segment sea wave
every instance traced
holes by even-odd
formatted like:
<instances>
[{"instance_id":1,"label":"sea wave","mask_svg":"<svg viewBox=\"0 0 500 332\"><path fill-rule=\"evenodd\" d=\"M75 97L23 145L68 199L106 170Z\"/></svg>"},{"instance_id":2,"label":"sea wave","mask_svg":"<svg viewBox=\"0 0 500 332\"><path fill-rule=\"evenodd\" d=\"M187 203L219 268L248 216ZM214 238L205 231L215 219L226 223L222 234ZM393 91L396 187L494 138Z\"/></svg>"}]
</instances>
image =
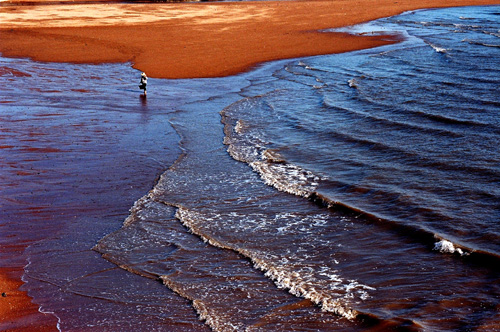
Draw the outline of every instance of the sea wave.
<instances>
[{"instance_id":1,"label":"sea wave","mask_svg":"<svg viewBox=\"0 0 500 332\"><path fill-rule=\"evenodd\" d=\"M248 164L262 179L266 184L287 193L303 197L327 208L337 211L343 211L350 215L355 215L363 220L374 222L380 227L394 231L403 236L409 237L413 240L425 244L428 248L443 253L458 253L460 257L468 256L477 262L483 262L487 264L500 262L500 257L494 253L474 248L475 247L454 243L430 229L423 227L388 219L373 212L369 212L363 209L341 201L333 199L321 193L320 187L325 178L308 170L287 161L285 157L275 150L266 147L265 140L257 134L236 115L242 109L250 107L252 103L257 102L256 97L243 99L225 108L221 113L225 136L224 143L228 146L227 151L234 159ZM280 276L274 278L280 281Z\"/></svg>"},{"instance_id":2,"label":"sea wave","mask_svg":"<svg viewBox=\"0 0 500 332\"><path fill-rule=\"evenodd\" d=\"M356 318L358 314L357 311L347 306L347 299L352 297L356 292L361 299L368 296L367 291L374 288L359 283L353 280L348 281L344 280L339 276L334 274L329 275L327 288L329 291L322 290L325 286L325 282L316 278L314 274L306 268L302 270L290 270L290 264L276 264L278 260L269 258L269 254L253 250L231 246L209 234L204 233L198 226L197 220L201 219L206 220L211 218L197 212L179 207L176 214L176 218L194 234L198 236L206 242L216 247L234 251L250 259L256 268L264 272L265 275L275 282L278 287L286 289L293 295L308 299L317 304L324 310L331 312L351 320Z\"/></svg>"}]
</instances>

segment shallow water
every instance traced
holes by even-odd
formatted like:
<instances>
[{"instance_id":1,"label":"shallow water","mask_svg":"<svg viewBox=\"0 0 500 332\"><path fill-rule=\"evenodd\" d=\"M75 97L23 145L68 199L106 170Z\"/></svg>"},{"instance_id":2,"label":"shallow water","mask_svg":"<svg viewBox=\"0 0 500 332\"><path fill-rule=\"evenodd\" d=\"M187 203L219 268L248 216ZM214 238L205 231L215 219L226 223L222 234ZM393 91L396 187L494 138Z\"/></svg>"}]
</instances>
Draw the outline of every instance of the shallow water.
<instances>
[{"instance_id":1,"label":"shallow water","mask_svg":"<svg viewBox=\"0 0 500 332\"><path fill-rule=\"evenodd\" d=\"M23 59L0 58L0 79L3 89L0 95L0 236L2 247L0 256L3 266L26 266L23 280L28 283L23 287L40 307L41 312L56 316L61 330L86 330L107 329L126 330L131 324L142 330L164 330L173 320L180 330L208 330L198 319L189 303L156 282L129 273L108 262L91 249L100 238L119 228L134 202L154 185L158 176L175 161L180 151L177 145L178 136L168 122L168 114L173 111L158 100L146 100L140 97L137 87L140 75L127 64L98 66L38 63ZM7 322L1 322L0 331L15 328ZM27 247L22 255L8 249L12 246L16 248Z\"/></svg>"},{"instance_id":2,"label":"shallow water","mask_svg":"<svg viewBox=\"0 0 500 332\"><path fill-rule=\"evenodd\" d=\"M71 330L94 318L89 305L84 316L75 320L63 303L75 297L80 286L96 285L86 289L85 298L103 308L133 308L139 296L141 305L147 304L148 329L166 323L171 329L204 328L195 324L198 317L215 331L383 330L392 327L410 330L498 330L500 325L499 296L500 190L499 109L499 7L491 6L413 12L350 29L359 33L396 30L407 37L405 43L353 53L274 62L245 74L227 78L198 80L152 80L147 103L153 129L175 133L180 149L152 190L135 203L122 228L101 239L93 249L128 272L121 277L142 281L156 296L128 287L131 298L116 300L127 280L108 287L109 278L96 283L92 276L100 273L79 270L93 263L97 272L103 270L97 253L88 250L104 232L86 232L81 229L92 229L99 218L66 224L60 236L40 241L25 252L31 263L27 269L29 293L60 318L64 329ZM58 289L40 290L47 281L56 286L69 277L66 269L74 263L53 250L72 251L76 240L83 238L79 268L73 268L80 282L68 292ZM133 74L131 70L122 76L116 66L101 66L99 70L113 70L113 76L128 82ZM116 314L107 324L118 326L122 323ZM133 91L125 90L116 97L127 98ZM52 64L64 71L73 66ZM55 262L62 262L60 270L51 268ZM181 300L195 310L186 311ZM90 72L98 67L84 66ZM154 308L165 308L159 315Z\"/></svg>"}]
</instances>

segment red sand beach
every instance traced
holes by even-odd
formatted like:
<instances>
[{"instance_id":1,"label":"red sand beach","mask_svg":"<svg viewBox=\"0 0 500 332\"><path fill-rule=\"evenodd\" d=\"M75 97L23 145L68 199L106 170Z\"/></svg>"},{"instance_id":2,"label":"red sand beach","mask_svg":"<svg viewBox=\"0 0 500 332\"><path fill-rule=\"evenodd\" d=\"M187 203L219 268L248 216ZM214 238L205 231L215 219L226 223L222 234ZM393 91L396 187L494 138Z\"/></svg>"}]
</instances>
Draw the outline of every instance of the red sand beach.
<instances>
[{"instance_id":1,"label":"red sand beach","mask_svg":"<svg viewBox=\"0 0 500 332\"><path fill-rule=\"evenodd\" d=\"M39 61L85 63L132 63L134 68L147 72L150 77L171 78L220 77L245 71L262 62L280 59L351 51L395 42L386 37L353 36L344 34L318 32L323 29L350 25L396 14L412 9L459 6L499 4L498 0L425 0L419 1L395 0L323 0L215 3L151 4L124 4L111 1L107 4L57 3L40 0L36 1L0 1L0 52L7 57L28 57ZM19 239L13 236L0 239L2 251L0 257L14 257L0 264L0 329L11 331L57 331L55 317L41 313L28 295L19 289L25 263L20 258L24 249L37 239ZM28 220L27 215L38 212L21 209L15 213L26 215L21 219ZM75 170L75 177L85 174L84 170ZM41 155L50 151L29 151Z\"/></svg>"},{"instance_id":2,"label":"red sand beach","mask_svg":"<svg viewBox=\"0 0 500 332\"><path fill-rule=\"evenodd\" d=\"M43 61L87 63L114 62L132 62L134 67L147 72L150 77L168 78L216 77L234 74L248 69L261 62L279 59L348 51L376 46L388 42L378 38L349 36L341 34L322 33L317 30L350 25L397 14L411 9L499 3L495 0L454 0L450 1L434 0L412 1L374 0L349 1L337 0L327 1L310 1L160 4L60 5L46 6L11 6L2 8L2 14L0 52L7 57L27 57ZM64 11L71 5L75 10Z\"/></svg>"}]
</instances>

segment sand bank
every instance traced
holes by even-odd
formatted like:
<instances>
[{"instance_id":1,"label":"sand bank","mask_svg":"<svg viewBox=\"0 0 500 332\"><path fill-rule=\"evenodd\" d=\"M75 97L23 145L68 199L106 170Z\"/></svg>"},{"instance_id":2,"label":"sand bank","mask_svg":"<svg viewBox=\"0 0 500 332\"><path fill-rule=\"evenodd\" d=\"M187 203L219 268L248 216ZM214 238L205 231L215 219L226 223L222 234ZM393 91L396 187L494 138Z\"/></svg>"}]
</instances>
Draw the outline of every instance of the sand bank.
<instances>
[{"instance_id":1,"label":"sand bank","mask_svg":"<svg viewBox=\"0 0 500 332\"><path fill-rule=\"evenodd\" d=\"M421 8L487 4L496 4L498 0L425 0L417 2L409 0L359 0L355 1L335 0L260 2L165 4L86 4L34 6L0 6L0 51L6 57L29 57L36 60L80 63L131 62L135 68L147 72L150 77L171 78L216 77L234 74L248 69L259 63L279 59L341 52L377 46L391 41L386 38L348 35L336 33L324 33L317 30L350 25L396 14L409 10Z\"/></svg>"}]
</instances>

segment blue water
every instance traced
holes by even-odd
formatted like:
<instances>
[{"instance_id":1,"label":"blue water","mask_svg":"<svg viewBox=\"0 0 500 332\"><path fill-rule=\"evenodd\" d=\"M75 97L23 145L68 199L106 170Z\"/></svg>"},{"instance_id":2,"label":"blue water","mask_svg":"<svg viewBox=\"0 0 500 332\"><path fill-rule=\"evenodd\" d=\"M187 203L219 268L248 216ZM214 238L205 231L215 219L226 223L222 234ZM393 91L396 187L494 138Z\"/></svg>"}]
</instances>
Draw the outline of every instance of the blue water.
<instances>
[{"instance_id":1,"label":"blue water","mask_svg":"<svg viewBox=\"0 0 500 332\"><path fill-rule=\"evenodd\" d=\"M252 86L247 95L262 95L251 100L248 105L226 112L246 125L243 137L267 142L256 147L259 151L271 150L289 163L299 166L322 178L312 191L321 194L328 202L341 204L381 219L389 220L433 233L475 250L486 250L495 255L500 255L500 186L500 151L497 143L500 135L499 98L499 40L497 7L413 12L356 28L356 32L377 30L376 25L383 24L383 29L403 32L409 40L397 45L366 52L305 59L289 64L273 74L280 80L274 90L269 90L268 84Z\"/></svg>"}]
</instances>

